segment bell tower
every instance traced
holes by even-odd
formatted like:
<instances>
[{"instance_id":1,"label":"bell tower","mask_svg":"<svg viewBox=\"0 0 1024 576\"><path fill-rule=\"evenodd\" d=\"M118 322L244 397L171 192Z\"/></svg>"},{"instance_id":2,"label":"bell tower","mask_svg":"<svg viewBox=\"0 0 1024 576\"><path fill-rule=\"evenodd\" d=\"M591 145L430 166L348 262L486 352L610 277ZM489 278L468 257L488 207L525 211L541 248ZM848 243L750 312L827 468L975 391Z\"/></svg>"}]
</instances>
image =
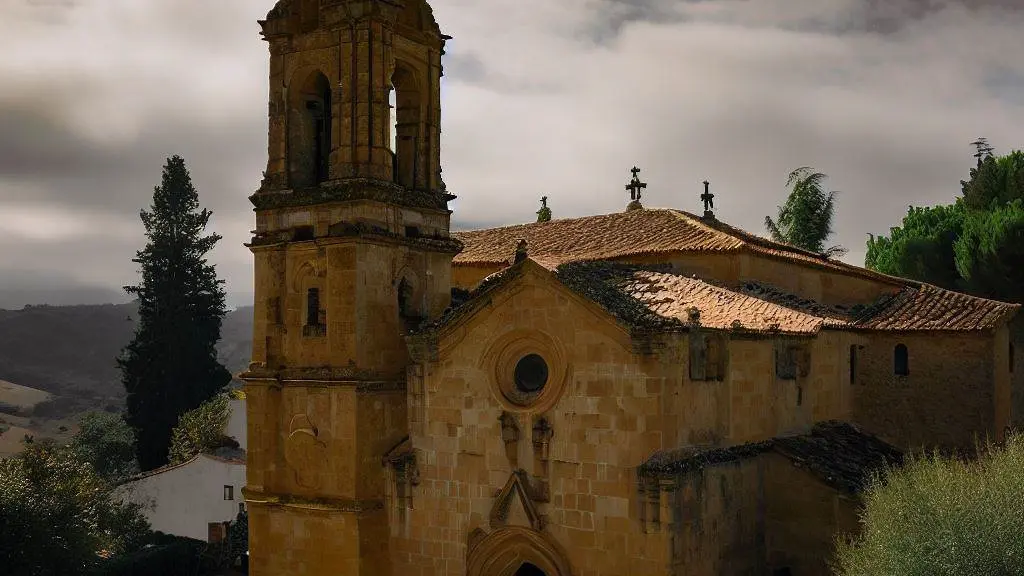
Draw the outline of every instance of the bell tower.
<instances>
[{"instance_id":1,"label":"bell tower","mask_svg":"<svg viewBox=\"0 0 1024 576\"><path fill-rule=\"evenodd\" d=\"M423 321L438 317L450 304L451 261L462 245L449 235L450 213L440 166L440 82L445 41L425 0L279 0L260 25L270 53L269 130L268 164L259 190L250 199L256 211L256 229L249 246L255 258L255 309L252 364L241 377L246 383L249 446L245 495L249 505L250 571L257 576L374 575L391 573L382 456L408 434L405 374L409 359L403 335Z\"/></svg>"}]
</instances>

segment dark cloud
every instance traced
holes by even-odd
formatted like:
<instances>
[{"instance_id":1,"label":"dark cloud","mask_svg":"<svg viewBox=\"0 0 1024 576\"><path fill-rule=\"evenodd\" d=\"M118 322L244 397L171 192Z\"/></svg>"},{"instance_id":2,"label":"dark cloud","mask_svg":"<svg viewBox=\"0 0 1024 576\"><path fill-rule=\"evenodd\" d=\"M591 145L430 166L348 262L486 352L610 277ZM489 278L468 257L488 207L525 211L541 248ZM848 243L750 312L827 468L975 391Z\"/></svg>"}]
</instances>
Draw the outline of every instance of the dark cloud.
<instances>
[{"instance_id":1,"label":"dark cloud","mask_svg":"<svg viewBox=\"0 0 1024 576\"><path fill-rule=\"evenodd\" d=\"M970 141L984 135L1000 150L1023 146L1015 129L1024 122L1024 39L1021 0L563 0L433 0L441 29L454 36L445 59L443 162L446 183L457 196L453 227L463 229L533 221L540 196L547 196L557 218L623 210L628 169L637 163L649 185L644 204L698 210L702 179L711 180L720 219L761 233L763 217L785 200L785 176L796 166L809 165L829 175L828 184L841 192L834 240L852 249L846 260L860 264L867 232L884 233L902 217L907 205L949 202L972 163ZM212 227L225 238L211 256L236 300L252 289L252 255L242 246L254 224L247 196L257 187L266 162L267 51L256 26L274 0L49 2L18 0L0 21L0 254L4 255L0 280L21 275L32 285L114 290L138 278L132 258L144 241L137 212L148 205L167 155L185 157L204 204L215 212Z\"/></svg>"}]
</instances>

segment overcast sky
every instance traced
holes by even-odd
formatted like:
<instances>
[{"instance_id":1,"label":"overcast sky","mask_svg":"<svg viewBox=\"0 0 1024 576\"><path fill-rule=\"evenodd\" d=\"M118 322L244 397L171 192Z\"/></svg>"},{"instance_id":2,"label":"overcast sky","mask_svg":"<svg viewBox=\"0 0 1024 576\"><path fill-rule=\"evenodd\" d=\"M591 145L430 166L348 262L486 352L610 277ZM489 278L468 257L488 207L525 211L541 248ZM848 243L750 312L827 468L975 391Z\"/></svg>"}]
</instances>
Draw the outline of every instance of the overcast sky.
<instances>
[{"instance_id":1,"label":"overcast sky","mask_svg":"<svg viewBox=\"0 0 1024 576\"><path fill-rule=\"evenodd\" d=\"M452 36L445 61L442 158L446 184L460 198L452 204L456 229L531 222L545 194L557 218L624 210L629 169L636 163L648 185L644 205L700 211L701 180L711 180L719 219L762 234L764 217L784 201L786 174L806 164L829 175L828 186L840 192L834 241L850 248L846 261L863 264L865 236L898 224L907 206L950 202L972 165L970 141L985 135L1000 153L1024 146L1024 0L433 0L441 30ZM211 256L234 294L251 292L251 254L242 246L255 222L247 197L257 188L266 160L267 51L256 26L274 0L0 0L0 291L19 290L24 300L47 298L48 290L80 290L84 301L119 297L119 286L138 280L133 254L144 242L138 211L148 205L167 155L185 157L204 205L213 211L212 227L225 238Z\"/></svg>"}]
</instances>

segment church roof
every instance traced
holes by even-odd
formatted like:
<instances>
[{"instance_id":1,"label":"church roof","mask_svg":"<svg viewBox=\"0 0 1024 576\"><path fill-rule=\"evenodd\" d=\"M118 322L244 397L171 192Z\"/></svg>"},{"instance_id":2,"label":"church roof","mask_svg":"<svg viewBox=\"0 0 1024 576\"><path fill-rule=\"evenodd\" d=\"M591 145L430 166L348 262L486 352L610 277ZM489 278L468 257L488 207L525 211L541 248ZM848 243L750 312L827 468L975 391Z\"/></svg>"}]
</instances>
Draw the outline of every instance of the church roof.
<instances>
[{"instance_id":1,"label":"church roof","mask_svg":"<svg viewBox=\"0 0 1024 576\"><path fill-rule=\"evenodd\" d=\"M899 285L900 279L850 265L806 250L765 239L713 219L702 218L688 212L671 209L643 209L610 214L453 233L466 247L453 259L454 265L494 265L507 263L520 239L526 240L531 258L550 268L569 261L608 260L632 256L689 252L736 253L746 251L769 257L792 261L845 274L860 276Z\"/></svg>"},{"instance_id":2,"label":"church roof","mask_svg":"<svg viewBox=\"0 0 1024 576\"><path fill-rule=\"evenodd\" d=\"M773 438L765 441L722 448L710 448L702 449L691 447L656 452L637 470L642 477L660 477L677 476L699 471L711 466L750 459L767 452L775 452L789 459L794 465L805 469L833 488L848 494L857 494L865 489L873 473L903 462L903 453L886 442L854 425L839 421L829 421L816 424L808 434Z\"/></svg>"},{"instance_id":3,"label":"church roof","mask_svg":"<svg viewBox=\"0 0 1024 576\"><path fill-rule=\"evenodd\" d=\"M980 298L852 266L805 250L764 239L713 219L704 219L682 211L664 209L644 210L456 233L466 248L454 258L455 265L508 265L520 239L527 242L529 259L551 271L571 288L599 304L629 326L650 329L685 328L695 307L700 313L700 326L712 329L742 329L750 332L813 334L824 328L897 331L969 331L993 329L1016 313L1021 305ZM734 253L744 251L827 269L833 272L879 280L900 289L869 305L838 306L813 301L762 283L747 281L738 286L726 286L714 281L674 274L666 266L642 266L608 262L623 257L684 252ZM480 287L488 290L505 274L499 273Z\"/></svg>"},{"instance_id":4,"label":"church roof","mask_svg":"<svg viewBox=\"0 0 1024 576\"><path fill-rule=\"evenodd\" d=\"M644 267L604 262L566 264L558 269L557 276L572 288L614 312L620 305L594 289L601 286L615 291L640 305L647 311L663 319L674 321L680 326L688 324L694 311L699 314L699 325L704 328L724 330L740 327L745 331L799 334L813 334L826 325L840 322L783 306L770 301L741 293L697 278L674 274L661 267Z\"/></svg>"}]
</instances>

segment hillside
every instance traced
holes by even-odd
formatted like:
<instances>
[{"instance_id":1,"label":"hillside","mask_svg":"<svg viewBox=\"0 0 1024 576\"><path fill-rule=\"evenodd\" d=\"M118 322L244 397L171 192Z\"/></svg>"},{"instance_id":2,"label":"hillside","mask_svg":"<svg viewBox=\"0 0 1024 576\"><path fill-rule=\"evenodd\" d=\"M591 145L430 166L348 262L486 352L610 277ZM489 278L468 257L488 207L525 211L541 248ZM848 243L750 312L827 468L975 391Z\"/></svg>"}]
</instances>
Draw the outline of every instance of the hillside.
<instances>
[{"instance_id":1,"label":"hillside","mask_svg":"<svg viewBox=\"0 0 1024 576\"><path fill-rule=\"evenodd\" d=\"M118 305L35 306L17 310L0 310L0 379L52 394L54 398L36 405L30 414L35 418L61 418L91 410L119 410L125 395L115 360L135 332L137 317L137 304L130 303ZM253 308L249 306L230 312L225 318L218 350L221 361L234 374L247 367L250 357Z\"/></svg>"}]
</instances>

